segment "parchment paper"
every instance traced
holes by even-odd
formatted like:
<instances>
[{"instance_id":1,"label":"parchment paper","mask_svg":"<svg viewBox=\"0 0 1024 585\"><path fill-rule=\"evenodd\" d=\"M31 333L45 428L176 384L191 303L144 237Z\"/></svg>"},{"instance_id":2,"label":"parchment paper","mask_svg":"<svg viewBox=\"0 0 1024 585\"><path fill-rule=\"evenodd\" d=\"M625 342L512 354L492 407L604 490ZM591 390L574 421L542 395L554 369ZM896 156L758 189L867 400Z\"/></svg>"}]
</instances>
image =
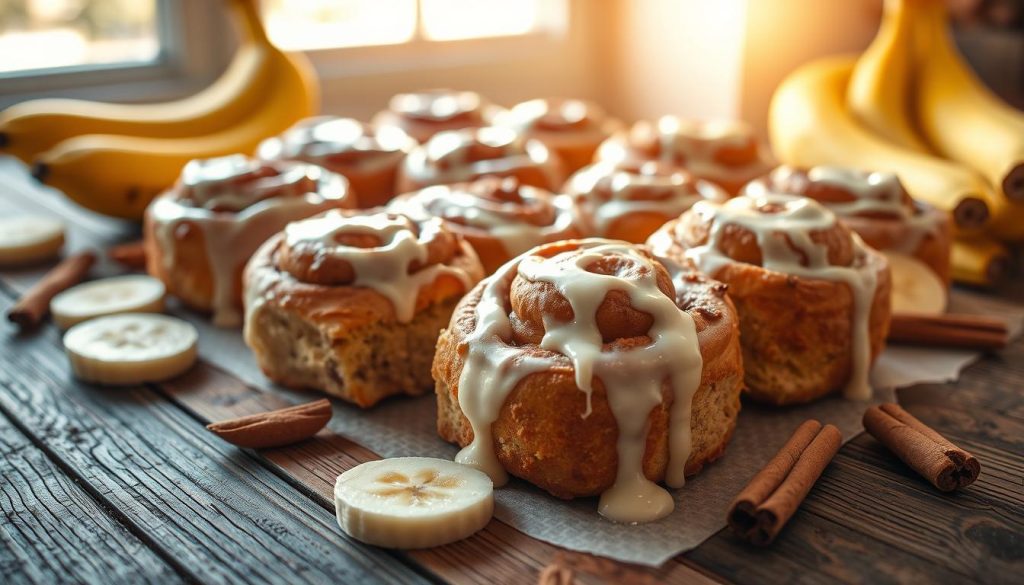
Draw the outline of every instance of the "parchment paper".
<instances>
[{"instance_id":1,"label":"parchment paper","mask_svg":"<svg viewBox=\"0 0 1024 585\"><path fill-rule=\"evenodd\" d=\"M807 406L780 409L763 407L744 401L735 434L722 459L709 466L683 488L675 491L676 511L656 523L630 526L607 521L596 513L596 498L567 502L556 499L522 481L514 480L496 492L496 517L533 537L563 547L637 564L658 566L677 554L692 549L725 526L725 513L732 498L781 446L799 424L811 417L835 425L843 432L844 442L862 431L861 417L867 404L832 397ZM415 399L393 398L368 411L338 404L329 428L348 437L384 457L403 456L427 456L452 458L458 450L439 439L436 433L436 407L433 395ZM894 401L893 389L918 383L955 381L961 369L981 355L977 352L894 346L886 349L873 370L874 402ZM263 388L271 388L237 331L217 329L196 314L178 312L199 327L201 357L252 385ZM982 296L957 290L951 300L951 311L994 315L1008 320L1013 330L1019 331L1024 308Z\"/></svg>"}]
</instances>

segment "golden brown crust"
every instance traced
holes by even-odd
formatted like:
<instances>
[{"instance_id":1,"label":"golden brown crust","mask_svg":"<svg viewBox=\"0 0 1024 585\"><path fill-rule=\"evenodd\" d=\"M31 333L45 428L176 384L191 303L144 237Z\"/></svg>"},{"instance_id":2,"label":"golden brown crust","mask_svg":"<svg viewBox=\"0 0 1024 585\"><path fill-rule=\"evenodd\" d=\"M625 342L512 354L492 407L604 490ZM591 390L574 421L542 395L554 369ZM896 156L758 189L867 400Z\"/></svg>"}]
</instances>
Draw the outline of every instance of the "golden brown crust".
<instances>
[{"instance_id":1,"label":"golden brown crust","mask_svg":"<svg viewBox=\"0 0 1024 585\"><path fill-rule=\"evenodd\" d=\"M587 395L578 389L569 359L556 354L554 367L524 376L508 395L492 427L496 456L507 471L563 498L598 495L613 484L618 463L616 444L617 425L600 379L595 378L589 417L580 416L587 410ZM676 277L680 305L694 317L704 364L700 385L693 398L692 434L694 447L684 469L690 476L721 455L734 429L742 383L742 361L735 309L722 286L696 274ZM462 344L476 326L476 308L483 290L479 285L459 303L448 328L442 332L432 366L438 400L438 432L443 439L465 447L473 440L473 431L458 402L459 380L466 362ZM668 463L668 420L673 396L666 384L663 402L651 411L643 465L645 476L654 481L663 481ZM551 353L525 344L522 351ZM556 246L572 246L571 241Z\"/></svg>"}]
</instances>

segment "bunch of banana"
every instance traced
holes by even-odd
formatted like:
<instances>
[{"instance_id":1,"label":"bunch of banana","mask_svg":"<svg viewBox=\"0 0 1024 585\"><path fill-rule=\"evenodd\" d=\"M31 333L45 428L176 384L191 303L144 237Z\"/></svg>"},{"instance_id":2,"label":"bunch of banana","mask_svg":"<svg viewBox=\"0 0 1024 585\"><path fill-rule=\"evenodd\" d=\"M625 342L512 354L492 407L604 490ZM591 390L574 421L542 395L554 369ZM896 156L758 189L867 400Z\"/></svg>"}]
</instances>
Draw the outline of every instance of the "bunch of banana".
<instances>
[{"instance_id":1,"label":"bunch of banana","mask_svg":"<svg viewBox=\"0 0 1024 585\"><path fill-rule=\"evenodd\" d=\"M951 213L956 230L953 258L955 278L974 284L990 284L1009 266L1007 249L1000 242L1024 241L1024 114L1005 104L979 81L959 54L949 33L947 9L944 0L886 0L882 24L875 39L862 56L824 58L799 68L780 85L770 107L770 135L777 156L785 163L804 166L834 164L895 172L913 196Z\"/></svg>"},{"instance_id":2,"label":"bunch of banana","mask_svg":"<svg viewBox=\"0 0 1024 585\"><path fill-rule=\"evenodd\" d=\"M80 205L104 214L131 219L140 219L148 201L175 181L181 169L189 160L253 151L262 139L281 132L301 118L314 114L319 97L316 80L302 54L285 54L270 43L260 21L256 0L225 0L242 31L241 47L225 73L211 86L197 94L179 101L141 105L126 105L64 99L39 99L18 104L0 113L0 153L11 154L31 165L36 179L59 189Z\"/></svg>"}]
</instances>

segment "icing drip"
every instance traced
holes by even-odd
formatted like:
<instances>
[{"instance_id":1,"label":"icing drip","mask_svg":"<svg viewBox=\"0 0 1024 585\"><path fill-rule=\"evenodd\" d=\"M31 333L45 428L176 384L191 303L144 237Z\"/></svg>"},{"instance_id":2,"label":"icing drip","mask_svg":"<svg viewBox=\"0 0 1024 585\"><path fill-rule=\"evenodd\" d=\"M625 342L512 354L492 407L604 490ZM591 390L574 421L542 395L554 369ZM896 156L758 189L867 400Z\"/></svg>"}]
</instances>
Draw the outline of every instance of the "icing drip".
<instances>
[{"instance_id":1,"label":"icing drip","mask_svg":"<svg viewBox=\"0 0 1024 585\"><path fill-rule=\"evenodd\" d=\"M351 265L356 278L350 285L373 289L391 302L398 321L404 323L411 321L415 314L417 298L421 288L434 282L439 276L447 274L459 279L467 291L472 286L472 279L462 270L442 264L427 264L429 256L428 246L444 228L441 219L429 219L417 225L406 216L380 213L369 215L346 215L337 210L313 218L289 224L285 229L285 245L293 248L312 245L318 252L310 269L316 270L328 259L343 260ZM370 236L379 241L379 245L364 248L338 243L341 236ZM416 265L424 267L414 271Z\"/></svg>"},{"instance_id":2,"label":"icing drip","mask_svg":"<svg viewBox=\"0 0 1024 585\"><path fill-rule=\"evenodd\" d=\"M665 484L680 488L685 482L684 468L691 451L691 401L701 381L702 361L693 319L658 288L653 261L632 245L604 240L582 240L580 250L545 258L531 255L509 263L487 281L476 309L477 326L467 339L466 362L459 381L459 402L474 431L474 441L457 455L456 461L483 469L498 485L508 478L496 456L491 428L509 392L528 374L549 368L553 360L565 356L573 365L577 387L587 394L588 409L581 416L589 416L593 377L601 379L618 428L618 463L615 484L602 494L598 510L607 517L622 522L649 522L669 514L675 505L670 493L644 477L643 462L650 411L662 403L662 390L667 381L673 395L669 425L669 459ZM510 345L511 323L504 300L515 276L550 283L570 302L575 318L565 323L544 317L545 333L540 346L557 354L558 358L529 357ZM596 320L597 311L609 291L625 291L633 307L653 316L648 345L627 349L604 345ZM593 273L585 267L609 255L620 256L638 266L637 276L629 278Z\"/></svg>"},{"instance_id":3,"label":"icing drip","mask_svg":"<svg viewBox=\"0 0 1024 585\"><path fill-rule=\"evenodd\" d=\"M736 262L721 252L720 243L724 226L735 225L750 231L756 238L762 254L762 265L765 269L806 278L841 282L849 285L853 298L851 357L852 374L843 394L847 399L868 400L872 393L869 381L870 353L869 318L876 287L878 267L859 236L852 234L856 258L851 266L829 265L827 247L814 241L811 236L812 232L831 229L837 222L835 214L814 200L802 197L769 193L755 196L747 195L734 198L723 204L700 202L694 205L692 212L711 219L711 227L706 244L689 249L685 254L705 273L713 276L722 266ZM673 237L663 233L650 242L656 254L665 254ZM765 212L764 208L772 208L774 212Z\"/></svg>"},{"instance_id":4,"label":"icing drip","mask_svg":"<svg viewBox=\"0 0 1024 585\"><path fill-rule=\"evenodd\" d=\"M354 167L367 171L385 168L395 164L417 143L398 128L386 127L374 131L367 125L353 119L322 116L308 119L298 123L279 137L267 139L258 148L258 157L267 160L299 160L327 167Z\"/></svg>"},{"instance_id":5,"label":"icing drip","mask_svg":"<svg viewBox=\"0 0 1024 585\"><path fill-rule=\"evenodd\" d=\"M215 159L190 161L183 170L180 188L154 200L147 212L153 223L155 235L163 256L164 267L168 274L175 274L177 238L196 229L202 233L212 281L212 321L219 327L233 327L241 324L241 312L238 303L238 271L264 241L291 221L298 220L331 208L350 206L346 179L314 165L294 164L267 165L238 154Z\"/></svg>"},{"instance_id":6,"label":"icing drip","mask_svg":"<svg viewBox=\"0 0 1024 585\"><path fill-rule=\"evenodd\" d=\"M488 174L507 175L519 168L550 164L550 152L539 142L525 139L508 128L487 127L475 129L451 130L438 133L425 144L411 152L406 159L404 167L408 176L421 181L430 181L435 184L462 182Z\"/></svg>"}]
</instances>

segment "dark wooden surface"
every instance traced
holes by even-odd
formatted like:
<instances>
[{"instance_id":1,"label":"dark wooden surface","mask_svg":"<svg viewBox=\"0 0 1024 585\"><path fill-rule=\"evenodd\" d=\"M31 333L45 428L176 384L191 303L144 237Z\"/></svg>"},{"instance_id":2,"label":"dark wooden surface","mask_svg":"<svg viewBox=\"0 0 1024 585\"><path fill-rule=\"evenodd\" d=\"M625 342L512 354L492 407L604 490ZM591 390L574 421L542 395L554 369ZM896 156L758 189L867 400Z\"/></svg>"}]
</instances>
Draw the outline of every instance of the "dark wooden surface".
<instances>
[{"instance_id":1,"label":"dark wooden surface","mask_svg":"<svg viewBox=\"0 0 1024 585\"><path fill-rule=\"evenodd\" d=\"M432 581L467 583L533 583L548 564L571 568L577 582L770 583L850 582L855 583L1021 583L1024 575L1024 340L970 367L957 384L911 388L899 394L905 408L978 456L984 467L976 485L951 496L936 492L871 438L863 434L844 447L776 543L767 550L753 550L721 531L700 547L653 571L559 549L535 540L496 520L474 538L436 549L398 553L361 545L346 537L335 525L330 491L337 473L377 456L346 438L325 432L310 441L287 448L257 452L237 450L205 432L204 423L309 399L310 395L262 393L203 363L182 378L162 385L113 390L79 384L69 374L56 329L49 325L33 335L19 335L6 323L0 326L0 458L0 583L257 582L406 583ZM99 247L130 235L131 228L79 212L48 193L30 188L13 165L0 160L0 214L45 213L67 216L74 225L70 248ZM38 271L0 272L0 309L6 309ZM1008 291L1024 300L1024 286L1019 282Z\"/></svg>"}]
</instances>

